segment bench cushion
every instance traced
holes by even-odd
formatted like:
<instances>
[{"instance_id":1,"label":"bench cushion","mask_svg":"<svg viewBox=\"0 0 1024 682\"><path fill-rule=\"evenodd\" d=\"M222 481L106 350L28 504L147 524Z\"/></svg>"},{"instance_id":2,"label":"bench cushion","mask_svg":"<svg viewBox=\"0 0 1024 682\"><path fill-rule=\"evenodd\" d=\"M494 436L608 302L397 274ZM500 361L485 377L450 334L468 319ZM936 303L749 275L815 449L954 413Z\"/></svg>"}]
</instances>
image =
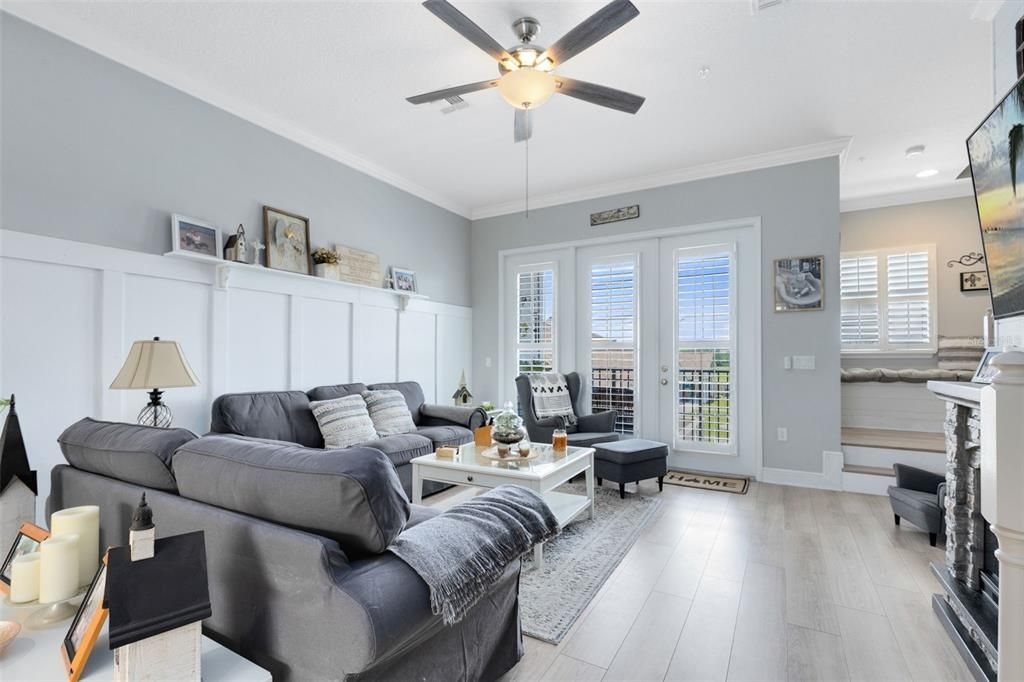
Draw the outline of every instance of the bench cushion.
<instances>
[{"instance_id":1,"label":"bench cushion","mask_svg":"<svg viewBox=\"0 0 1024 682\"><path fill-rule=\"evenodd\" d=\"M667 457L668 449L667 444L641 439L629 439L612 442L598 444L594 446L595 452L595 459L620 464L627 464L655 459L663 459Z\"/></svg>"},{"instance_id":2,"label":"bench cushion","mask_svg":"<svg viewBox=\"0 0 1024 682\"><path fill-rule=\"evenodd\" d=\"M380 451L368 448L323 451L280 442L270 442L235 436L208 435L185 444L174 454L173 467L181 496L334 539L349 556L382 553L405 526L410 516L410 505L392 464Z\"/></svg>"},{"instance_id":3,"label":"bench cushion","mask_svg":"<svg viewBox=\"0 0 1024 682\"><path fill-rule=\"evenodd\" d=\"M173 492L178 490L171 466L172 456L178 447L197 438L191 431L181 428L161 428L132 424L101 421L85 418L67 428L58 438L61 450L69 464L78 469L150 488Z\"/></svg>"}]
</instances>

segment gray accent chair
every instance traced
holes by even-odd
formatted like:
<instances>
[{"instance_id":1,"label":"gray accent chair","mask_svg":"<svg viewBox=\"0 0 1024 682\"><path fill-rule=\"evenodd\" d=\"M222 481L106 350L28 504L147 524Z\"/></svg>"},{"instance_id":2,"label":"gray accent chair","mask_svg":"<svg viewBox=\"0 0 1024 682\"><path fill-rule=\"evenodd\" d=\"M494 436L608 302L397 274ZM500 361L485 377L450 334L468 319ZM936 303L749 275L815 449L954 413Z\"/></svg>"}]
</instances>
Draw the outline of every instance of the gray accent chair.
<instances>
[{"instance_id":1,"label":"gray accent chair","mask_svg":"<svg viewBox=\"0 0 1024 682\"><path fill-rule=\"evenodd\" d=\"M311 411L310 402L331 399L373 390L394 389L403 394L417 429L415 433L402 434L374 440L357 446L374 448L384 453L394 466L404 490L411 500L412 489L411 459L434 452L438 447L451 446L472 442L474 429L486 423L487 413L478 408L426 404L421 386L416 382L393 382L368 385L360 383L320 386L307 391L280 391L226 394L216 398L212 408L211 429L213 433L230 434L295 443L310 448L324 448L324 442L318 425ZM444 490L450 486L428 481L423 484L424 496Z\"/></svg>"},{"instance_id":2,"label":"gray accent chair","mask_svg":"<svg viewBox=\"0 0 1024 682\"><path fill-rule=\"evenodd\" d=\"M226 436L193 437L175 449L171 469L175 484L159 491L140 482L169 471L160 457L169 444L156 431L178 440L181 435L129 424L96 426L90 421L71 427L62 448L75 465L57 465L52 471L47 513L78 505L95 504L100 506L100 547L126 545L132 512L144 490L160 537L202 530L205 536L212 615L202 623L205 634L271 672L276 682L319 680L427 680L472 682L498 679L518 662L523 652L518 606L519 562L514 562L461 622L449 626L431 612L430 589L411 568L391 553L379 551L395 534L437 515L436 511L407 502L390 462L378 450L312 451L295 445Z\"/></svg>"},{"instance_id":3,"label":"gray accent chair","mask_svg":"<svg viewBox=\"0 0 1024 682\"><path fill-rule=\"evenodd\" d=\"M947 487L944 475L901 464L894 464L896 485L888 487L888 493L894 516L895 525L899 526L902 517L928 532L930 545L936 546L938 534L945 534L945 502Z\"/></svg>"},{"instance_id":4,"label":"gray accent chair","mask_svg":"<svg viewBox=\"0 0 1024 682\"><path fill-rule=\"evenodd\" d=\"M539 443L550 443L554 429L564 427L567 432L569 446L589 447L597 443L619 440L619 434L613 430L617 416L616 411L610 410L592 414L584 414L581 403L582 381L578 373L570 372L565 377L577 422L576 426L566 426L560 417L539 418L535 411L529 377L523 373L516 378L516 383L522 417L530 439Z\"/></svg>"}]
</instances>

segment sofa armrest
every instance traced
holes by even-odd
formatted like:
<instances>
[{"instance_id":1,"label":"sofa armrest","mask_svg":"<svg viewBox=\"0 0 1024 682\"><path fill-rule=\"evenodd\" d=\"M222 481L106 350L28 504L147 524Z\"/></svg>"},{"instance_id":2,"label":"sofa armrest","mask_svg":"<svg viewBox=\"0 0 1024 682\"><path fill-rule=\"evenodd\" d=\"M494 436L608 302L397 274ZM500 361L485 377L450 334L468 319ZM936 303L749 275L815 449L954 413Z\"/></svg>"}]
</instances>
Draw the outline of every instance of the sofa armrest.
<instances>
[{"instance_id":1,"label":"sofa armrest","mask_svg":"<svg viewBox=\"0 0 1024 682\"><path fill-rule=\"evenodd\" d=\"M944 480L938 487L937 492L937 503L944 518L946 508L947 484Z\"/></svg>"},{"instance_id":2,"label":"sofa armrest","mask_svg":"<svg viewBox=\"0 0 1024 682\"><path fill-rule=\"evenodd\" d=\"M907 465L896 463L894 467L897 487L922 492L937 493L939 486L945 482L945 476Z\"/></svg>"},{"instance_id":3,"label":"sofa armrest","mask_svg":"<svg viewBox=\"0 0 1024 682\"><path fill-rule=\"evenodd\" d=\"M471 407L436 405L425 404L420 407L421 424L430 426L439 425L455 424L472 430L484 425L487 420L487 414L481 407Z\"/></svg>"},{"instance_id":4,"label":"sofa armrest","mask_svg":"<svg viewBox=\"0 0 1024 682\"><path fill-rule=\"evenodd\" d=\"M617 412L614 409L593 414L580 416L578 418L577 425L579 432L605 433L614 431L614 427L617 416Z\"/></svg>"}]
</instances>

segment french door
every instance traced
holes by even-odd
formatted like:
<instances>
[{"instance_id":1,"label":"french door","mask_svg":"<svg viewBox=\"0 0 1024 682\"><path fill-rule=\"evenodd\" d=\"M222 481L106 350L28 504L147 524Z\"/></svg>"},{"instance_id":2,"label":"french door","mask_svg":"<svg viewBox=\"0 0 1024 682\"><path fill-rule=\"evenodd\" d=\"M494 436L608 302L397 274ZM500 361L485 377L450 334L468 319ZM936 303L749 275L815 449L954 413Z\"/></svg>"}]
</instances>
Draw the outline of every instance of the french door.
<instances>
[{"instance_id":1,"label":"french door","mask_svg":"<svg viewBox=\"0 0 1024 682\"><path fill-rule=\"evenodd\" d=\"M628 241L576 248L576 367L587 380L584 400L592 410L615 409L619 414L615 429L623 434L654 439L671 444L670 465L678 468L755 475L760 452L759 385L759 249L753 229L735 229L672 237Z\"/></svg>"}]
</instances>

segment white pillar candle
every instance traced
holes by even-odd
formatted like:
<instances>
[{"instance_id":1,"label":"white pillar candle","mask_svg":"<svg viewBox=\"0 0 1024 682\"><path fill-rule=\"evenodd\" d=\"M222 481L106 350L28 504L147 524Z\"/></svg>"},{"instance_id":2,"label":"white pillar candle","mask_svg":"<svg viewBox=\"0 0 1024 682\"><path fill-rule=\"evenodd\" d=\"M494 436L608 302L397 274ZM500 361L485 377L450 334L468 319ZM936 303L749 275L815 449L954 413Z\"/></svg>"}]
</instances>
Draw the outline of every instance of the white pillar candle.
<instances>
[{"instance_id":1,"label":"white pillar candle","mask_svg":"<svg viewBox=\"0 0 1024 682\"><path fill-rule=\"evenodd\" d=\"M21 603L30 602L38 599L39 593L40 567L40 552L33 552L15 558L11 565L10 601L14 603Z\"/></svg>"},{"instance_id":2,"label":"white pillar candle","mask_svg":"<svg viewBox=\"0 0 1024 682\"><path fill-rule=\"evenodd\" d=\"M79 552L78 547L79 539L75 534L48 538L40 544L40 556L39 601L43 604L58 602L73 596L78 592L79 582Z\"/></svg>"},{"instance_id":3,"label":"white pillar candle","mask_svg":"<svg viewBox=\"0 0 1024 682\"><path fill-rule=\"evenodd\" d=\"M98 568L99 563L99 507L90 505L69 508L55 512L51 515L50 526L51 537L59 537L64 535L75 534L79 535L79 564L78 585L86 585L90 584Z\"/></svg>"}]
</instances>

